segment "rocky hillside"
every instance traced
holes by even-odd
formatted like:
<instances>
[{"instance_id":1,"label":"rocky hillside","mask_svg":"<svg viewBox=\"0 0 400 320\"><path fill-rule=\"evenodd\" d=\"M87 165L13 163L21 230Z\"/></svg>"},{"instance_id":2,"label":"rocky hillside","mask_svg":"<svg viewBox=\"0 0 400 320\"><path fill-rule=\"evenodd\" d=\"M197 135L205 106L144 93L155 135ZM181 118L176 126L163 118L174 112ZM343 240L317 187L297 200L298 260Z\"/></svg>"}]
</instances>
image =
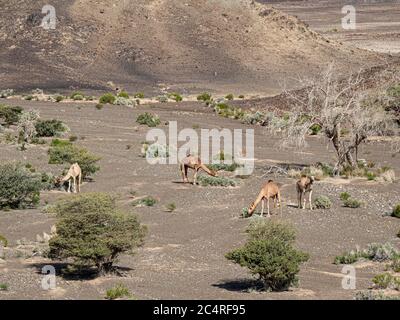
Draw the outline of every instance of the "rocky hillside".
<instances>
[{"instance_id":1,"label":"rocky hillside","mask_svg":"<svg viewBox=\"0 0 400 320\"><path fill-rule=\"evenodd\" d=\"M83 88L105 89L109 80L130 90L170 86L190 90L207 89L273 93L278 91L284 81L291 83L290 78L303 74L312 74L317 72L330 61L335 60L343 71L354 70L365 64L374 64L377 60L377 55L348 47L328 40L311 30L299 20L267 6L248 0L53 0L52 4L56 9L57 21L56 30L45 30L40 26L43 16L41 10L48 0L1 0L0 31L0 86L24 89L40 87L57 89L78 87Z\"/></svg>"}]
</instances>

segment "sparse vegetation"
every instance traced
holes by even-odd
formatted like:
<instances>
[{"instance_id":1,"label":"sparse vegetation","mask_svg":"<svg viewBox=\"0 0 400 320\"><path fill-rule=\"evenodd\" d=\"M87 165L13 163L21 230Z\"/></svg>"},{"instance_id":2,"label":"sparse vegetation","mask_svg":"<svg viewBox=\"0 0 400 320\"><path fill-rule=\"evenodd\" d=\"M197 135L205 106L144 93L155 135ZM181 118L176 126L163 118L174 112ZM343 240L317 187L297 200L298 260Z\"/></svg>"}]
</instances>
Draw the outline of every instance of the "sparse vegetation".
<instances>
[{"instance_id":1,"label":"sparse vegetation","mask_svg":"<svg viewBox=\"0 0 400 320\"><path fill-rule=\"evenodd\" d=\"M100 97L99 102L101 104L114 104L114 103L116 99L116 97L111 93L108 93L104 94L104 95Z\"/></svg>"},{"instance_id":2,"label":"sparse vegetation","mask_svg":"<svg viewBox=\"0 0 400 320\"><path fill-rule=\"evenodd\" d=\"M332 205L332 203L328 196L320 195L314 200L314 204L316 208L321 209L330 209Z\"/></svg>"},{"instance_id":3,"label":"sparse vegetation","mask_svg":"<svg viewBox=\"0 0 400 320\"><path fill-rule=\"evenodd\" d=\"M400 277L391 275L390 273L385 273L377 275L372 279L372 280L374 284L377 289L389 289L400 290Z\"/></svg>"},{"instance_id":4,"label":"sparse vegetation","mask_svg":"<svg viewBox=\"0 0 400 320\"><path fill-rule=\"evenodd\" d=\"M363 291L357 292L355 299L358 300L400 300L400 296L393 296L385 295L384 293L380 292L375 292L372 290L366 290L368 291Z\"/></svg>"},{"instance_id":5,"label":"sparse vegetation","mask_svg":"<svg viewBox=\"0 0 400 320\"><path fill-rule=\"evenodd\" d=\"M234 95L233 94L229 94L225 96L225 99L229 100L233 100L234 99Z\"/></svg>"},{"instance_id":6,"label":"sparse vegetation","mask_svg":"<svg viewBox=\"0 0 400 320\"><path fill-rule=\"evenodd\" d=\"M126 286L122 284L119 284L111 288L106 291L106 296L105 298L109 300L121 299L122 298L127 298L131 297L131 294L129 290Z\"/></svg>"},{"instance_id":7,"label":"sparse vegetation","mask_svg":"<svg viewBox=\"0 0 400 320\"><path fill-rule=\"evenodd\" d=\"M146 125L149 127L154 127L158 126L161 122L161 121L157 115L154 115L150 113L147 112L143 114L140 114L137 118L136 122L142 125Z\"/></svg>"},{"instance_id":8,"label":"sparse vegetation","mask_svg":"<svg viewBox=\"0 0 400 320\"><path fill-rule=\"evenodd\" d=\"M203 175L199 175L197 179L197 181L200 185L204 187L209 186L216 186L229 187L233 187L237 186L237 182L234 180L229 178L221 177L215 177Z\"/></svg>"},{"instance_id":9,"label":"sparse vegetation","mask_svg":"<svg viewBox=\"0 0 400 320\"><path fill-rule=\"evenodd\" d=\"M400 204L397 204L394 208L391 215L394 217L400 218Z\"/></svg>"},{"instance_id":10,"label":"sparse vegetation","mask_svg":"<svg viewBox=\"0 0 400 320\"><path fill-rule=\"evenodd\" d=\"M346 201L351 198L351 195L350 194L346 192L342 192L340 195L340 198L342 201Z\"/></svg>"},{"instance_id":11,"label":"sparse vegetation","mask_svg":"<svg viewBox=\"0 0 400 320\"><path fill-rule=\"evenodd\" d=\"M183 101L183 97L178 93L170 93L166 96L168 96L168 98L177 102L179 102Z\"/></svg>"},{"instance_id":12,"label":"sparse vegetation","mask_svg":"<svg viewBox=\"0 0 400 320\"><path fill-rule=\"evenodd\" d=\"M389 243L382 244L375 243L368 245L366 249L362 250L358 250L347 252L341 255L336 257L334 261L335 264L351 264L361 259L365 259L380 262L393 260L398 258L400 252L396 249Z\"/></svg>"},{"instance_id":13,"label":"sparse vegetation","mask_svg":"<svg viewBox=\"0 0 400 320\"><path fill-rule=\"evenodd\" d=\"M353 198L348 198L347 200L343 201L343 203L344 207L353 208L357 208L361 207L362 203L358 200Z\"/></svg>"},{"instance_id":14,"label":"sparse vegetation","mask_svg":"<svg viewBox=\"0 0 400 320\"><path fill-rule=\"evenodd\" d=\"M143 92L139 92L134 94L134 98L139 99L144 99L145 97L145 96Z\"/></svg>"},{"instance_id":15,"label":"sparse vegetation","mask_svg":"<svg viewBox=\"0 0 400 320\"><path fill-rule=\"evenodd\" d=\"M71 259L75 265L84 266L95 266L100 274L106 273L112 271L113 265L116 260L121 253L133 254L133 250L142 244L146 232L146 228L140 224L136 216L132 214L127 214L118 210L115 202L115 198L107 194L101 193L88 193L75 196L59 202L53 207L53 212L55 212L57 217L57 235L51 238L49 242L49 251L48 256L53 259Z\"/></svg>"},{"instance_id":16,"label":"sparse vegetation","mask_svg":"<svg viewBox=\"0 0 400 320\"><path fill-rule=\"evenodd\" d=\"M48 152L49 154L49 164L69 164L78 163L82 170L82 174L84 178L92 175L96 173L100 168L97 164L100 158L90 153L87 149L73 145L69 142L61 142L64 140L57 140L55 146L53 140L52 145Z\"/></svg>"},{"instance_id":17,"label":"sparse vegetation","mask_svg":"<svg viewBox=\"0 0 400 320\"><path fill-rule=\"evenodd\" d=\"M197 96L197 100L199 101L208 102L212 100L212 95L208 93L205 92Z\"/></svg>"},{"instance_id":18,"label":"sparse vegetation","mask_svg":"<svg viewBox=\"0 0 400 320\"><path fill-rule=\"evenodd\" d=\"M152 207L156 204L157 200L150 196L147 196L147 197L134 201L132 205L135 206L143 206Z\"/></svg>"},{"instance_id":19,"label":"sparse vegetation","mask_svg":"<svg viewBox=\"0 0 400 320\"><path fill-rule=\"evenodd\" d=\"M8 246L8 242L7 238L2 235L0 235L0 246L6 247Z\"/></svg>"},{"instance_id":20,"label":"sparse vegetation","mask_svg":"<svg viewBox=\"0 0 400 320\"><path fill-rule=\"evenodd\" d=\"M35 125L36 132L36 136L39 137L51 137L58 136L63 133L69 130L67 126L61 121L54 119L52 120L38 120Z\"/></svg>"},{"instance_id":21,"label":"sparse vegetation","mask_svg":"<svg viewBox=\"0 0 400 320\"><path fill-rule=\"evenodd\" d=\"M176 209L176 204L174 203L170 203L166 205L166 208L167 212L174 212Z\"/></svg>"},{"instance_id":22,"label":"sparse vegetation","mask_svg":"<svg viewBox=\"0 0 400 320\"><path fill-rule=\"evenodd\" d=\"M0 165L0 208L22 208L30 206L34 206L38 204L40 197L40 191L42 187L41 175L33 173L30 170L19 164L9 163L11 164L4 164Z\"/></svg>"},{"instance_id":23,"label":"sparse vegetation","mask_svg":"<svg viewBox=\"0 0 400 320\"><path fill-rule=\"evenodd\" d=\"M5 125L9 126L17 123L18 122L23 111L22 107L16 106L11 106L0 104L0 118Z\"/></svg>"},{"instance_id":24,"label":"sparse vegetation","mask_svg":"<svg viewBox=\"0 0 400 320\"><path fill-rule=\"evenodd\" d=\"M126 99L130 99L130 97L128 93L124 91L121 91L118 95L118 97L121 97Z\"/></svg>"},{"instance_id":25,"label":"sparse vegetation","mask_svg":"<svg viewBox=\"0 0 400 320\"><path fill-rule=\"evenodd\" d=\"M135 101L131 100L131 99L119 96L117 97L116 97L113 103L115 105L119 105L133 107L135 105Z\"/></svg>"},{"instance_id":26,"label":"sparse vegetation","mask_svg":"<svg viewBox=\"0 0 400 320\"><path fill-rule=\"evenodd\" d=\"M4 283L0 283L0 291L8 291L8 284Z\"/></svg>"},{"instance_id":27,"label":"sparse vegetation","mask_svg":"<svg viewBox=\"0 0 400 320\"><path fill-rule=\"evenodd\" d=\"M298 283L297 275L300 269L300 264L308 260L308 254L295 249L293 246L295 238L295 231L289 226L279 222L263 221L252 223L247 230L249 239L243 247L234 250L226 254L226 258L244 267L247 267L253 275L258 275L266 290L274 290L272 291L286 290L290 287Z\"/></svg>"}]
</instances>

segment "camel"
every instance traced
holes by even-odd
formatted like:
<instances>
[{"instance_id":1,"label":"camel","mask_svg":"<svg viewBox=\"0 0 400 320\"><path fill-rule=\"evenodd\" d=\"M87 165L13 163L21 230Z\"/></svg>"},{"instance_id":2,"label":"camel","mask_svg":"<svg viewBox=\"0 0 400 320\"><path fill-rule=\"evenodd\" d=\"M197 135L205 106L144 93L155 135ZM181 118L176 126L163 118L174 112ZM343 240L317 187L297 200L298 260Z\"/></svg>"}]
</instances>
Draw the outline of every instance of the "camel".
<instances>
[{"instance_id":1,"label":"camel","mask_svg":"<svg viewBox=\"0 0 400 320\"><path fill-rule=\"evenodd\" d=\"M276 183L272 180L269 180L263 187L260 192L256 200L253 202L248 210L248 215L251 216L255 210L260 201L262 203L261 216L263 216L264 212L264 202L266 199L267 203L267 214L269 218L270 216L270 209L269 202L271 197L274 201L274 209L276 206L276 200L278 203L280 208L281 214L282 212L282 207L281 200L280 189Z\"/></svg>"},{"instance_id":2,"label":"camel","mask_svg":"<svg viewBox=\"0 0 400 320\"><path fill-rule=\"evenodd\" d=\"M296 185L298 198L298 206L299 210L301 207L306 210L306 198L305 198L307 191L309 194L309 200L310 210L313 210L312 205L312 191L313 193L312 187L315 180L316 179L312 176L308 177L304 175L303 175L297 183ZM302 202L302 197L303 199L303 207L301 206Z\"/></svg>"},{"instance_id":3,"label":"camel","mask_svg":"<svg viewBox=\"0 0 400 320\"><path fill-rule=\"evenodd\" d=\"M195 171L193 180L193 184L196 185L197 177L197 175L200 169L204 170L206 173L212 176L217 176L216 172L210 169L202 163L200 158L196 156L193 156L189 154L187 154L187 155L180 163L180 170L182 175L183 183L189 183L188 174L188 170L189 168Z\"/></svg>"},{"instance_id":4,"label":"camel","mask_svg":"<svg viewBox=\"0 0 400 320\"><path fill-rule=\"evenodd\" d=\"M68 187L67 192L70 193L71 191L71 178L73 181L73 191L74 193L78 193L80 192L80 188L82 181L82 172L80 167L77 162L71 165L71 166L67 173L64 177L60 177L57 181L59 183L63 183L67 181L68 181Z\"/></svg>"}]
</instances>

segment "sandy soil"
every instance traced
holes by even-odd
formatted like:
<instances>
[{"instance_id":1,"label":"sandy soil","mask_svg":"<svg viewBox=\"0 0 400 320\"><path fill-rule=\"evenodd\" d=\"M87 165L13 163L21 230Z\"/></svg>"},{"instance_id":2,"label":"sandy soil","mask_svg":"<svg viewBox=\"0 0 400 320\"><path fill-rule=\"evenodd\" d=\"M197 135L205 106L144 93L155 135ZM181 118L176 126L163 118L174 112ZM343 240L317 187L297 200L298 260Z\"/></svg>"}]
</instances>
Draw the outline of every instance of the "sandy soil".
<instances>
[{"instance_id":1,"label":"sandy soil","mask_svg":"<svg viewBox=\"0 0 400 320\"><path fill-rule=\"evenodd\" d=\"M399 247L400 239L395 236L400 228L400 220L384 216L400 198L399 183L381 184L364 180L324 181L315 184L315 195L326 194L333 200L332 210L303 211L292 207L295 202L295 179L265 176L265 165L279 162L284 163L311 164L317 161L332 161L335 156L325 140L317 138L309 139L310 147L302 153L275 150L276 138L270 136L264 127L255 127L256 143L256 170L250 178L241 180L238 188L218 188L181 185L177 165L152 166L139 156L141 144L149 128L135 124L137 114L147 111L157 113L164 122L177 119L179 128L192 128L195 124L201 128L247 128L236 121L218 117L200 103L167 104L132 108L109 106L97 111L93 104L50 103L7 100L8 103L38 109L44 119L58 118L71 128L71 134L79 137L78 144L101 156L101 170L92 182L84 182L82 192L97 191L113 192L120 195L119 205L127 210L136 212L149 229L145 244L134 257L122 256L118 264L123 270L123 277L113 276L79 280L57 277L57 290L43 291L40 286L42 265L48 264L63 267L38 256L16 254L19 242L35 244L37 234L48 233L55 219L39 209L0 212L0 232L10 240L9 256L0 263L0 283L8 283L9 291L0 291L0 299L103 299L106 290L117 283L124 283L139 299L209 299L353 299L355 290L342 290L341 266L332 265L335 256L358 246L363 247L372 242L391 242ZM243 244L245 237L243 231L250 219L240 219L241 210L253 201L261 185L267 178L273 178L283 185L284 210L282 216L274 215L273 219L281 219L292 223L297 231L297 246L310 253L310 261L301 267L299 287L286 292L276 293L260 293L253 289L254 282L246 270L227 261L223 256L226 252ZM47 146L33 146L24 152L18 151L16 146L1 144L0 162L13 160L30 163L40 170L59 174L63 167L48 165ZM386 143L374 141L363 147L361 156L382 165L389 165L399 172L400 162L398 157L392 157L390 148ZM374 275L384 270L384 265L368 264L357 267L357 290L369 288ZM156 207L132 208L131 190L137 191L137 196L151 195L158 200ZM365 203L361 209L343 208L338 195L346 190ZM42 194L42 206L68 194L53 191ZM165 213L165 204L176 202L176 213ZM167 130L166 124L159 127Z\"/></svg>"}]
</instances>

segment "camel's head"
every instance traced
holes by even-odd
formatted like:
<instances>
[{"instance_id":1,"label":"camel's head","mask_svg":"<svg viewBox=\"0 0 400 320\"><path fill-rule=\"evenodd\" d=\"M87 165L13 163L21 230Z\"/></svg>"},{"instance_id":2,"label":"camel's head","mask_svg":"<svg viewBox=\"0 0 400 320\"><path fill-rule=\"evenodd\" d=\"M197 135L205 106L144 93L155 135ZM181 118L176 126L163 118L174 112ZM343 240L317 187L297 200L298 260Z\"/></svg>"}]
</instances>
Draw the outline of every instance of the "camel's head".
<instances>
[{"instance_id":1,"label":"camel's head","mask_svg":"<svg viewBox=\"0 0 400 320\"><path fill-rule=\"evenodd\" d=\"M54 183L56 186L60 186L61 182L62 184L63 177L61 176L56 177L54 179Z\"/></svg>"},{"instance_id":2,"label":"camel's head","mask_svg":"<svg viewBox=\"0 0 400 320\"><path fill-rule=\"evenodd\" d=\"M256 207L254 203L252 203L250 207L249 207L247 211L247 215L250 216L254 213Z\"/></svg>"},{"instance_id":3,"label":"camel's head","mask_svg":"<svg viewBox=\"0 0 400 320\"><path fill-rule=\"evenodd\" d=\"M218 177L218 172L213 170L209 170L211 171L211 175L215 177Z\"/></svg>"},{"instance_id":4,"label":"camel's head","mask_svg":"<svg viewBox=\"0 0 400 320\"><path fill-rule=\"evenodd\" d=\"M315 182L315 177L314 176L310 176L310 182L313 183Z\"/></svg>"}]
</instances>

